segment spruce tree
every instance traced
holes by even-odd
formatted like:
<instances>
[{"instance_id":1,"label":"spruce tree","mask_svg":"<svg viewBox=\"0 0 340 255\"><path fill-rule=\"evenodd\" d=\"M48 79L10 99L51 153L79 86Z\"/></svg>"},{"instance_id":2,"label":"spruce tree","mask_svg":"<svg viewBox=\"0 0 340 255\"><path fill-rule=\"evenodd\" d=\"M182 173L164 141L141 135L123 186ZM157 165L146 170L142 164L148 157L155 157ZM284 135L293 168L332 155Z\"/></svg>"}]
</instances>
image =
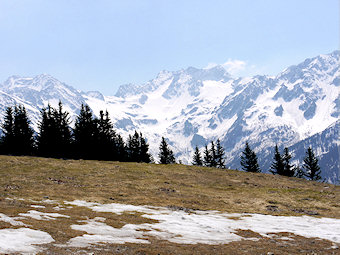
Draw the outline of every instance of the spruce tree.
<instances>
[{"instance_id":1,"label":"spruce tree","mask_svg":"<svg viewBox=\"0 0 340 255\"><path fill-rule=\"evenodd\" d=\"M158 155L160 159L159 163L162 164L174 164L175 162L175 158L171 149L169 148L167 143L164 137L163 136L159 147L159 153Z\"/></svg>"},{"instance_id":2,"label":"spruce tree","mask_svg":"<svg viewBox=\"0 0 340 255\"><path fill-rule=\"evenodd\" d=\"M211 141L211 146L210 150L211 160L210 167L216 167L217 165L217 158L216 149L215 145L213 141Z\"/></svg>"},{"instance_id":3,"label":"spruce tree","mask_svg":"<svg viewBox=\"0 0 340 255\"><path fill-rule=\"evenodd\" d=\"M137 131L136 130L133 136L129 135L127 142L127 151L128 161L135 162L139 162L141 161L140 156L140 142L139 135Z\"/></svg>"},{"instance_id":4,"label":"spruce tree","mask_svg":"<svg viewBox=\"0 0 340 255\"><path fill-rule=\"evenodd\" d=\"M140 162L149 163L153 160L152 159L150 152L149 154L149 145L146 140L143 136L141 132L139 135L140 142L139 143L140 149L139 147L140 153Z\"/></svg>"},{"instance_id":5,"label":"spruce tree","mask_svg":"<svg viewBox=\"0 0 340 255\"><path fill-rule=\"evenodd\" d=\"M244 151L242 152L240 164L241 164L243 170L249 172L261 172L260 168L259 167L257 157L254 151L252 150L251 149L247 141L246 144Z\"/></svg>"},{"instance_id":6,"label":"spruce tree","mask_svg":"<svg viewBox=\"0 0 340 255\"><path fill-rule=\"evenodd\" d=\"M96 158L97 152L97 148L98 142L97 144L98 133L97 124L98 120L94 118L92 113L88 105L82 104L80 112L76 119L75 126L73 133L74 139L74 153L76 158L88 159L92 159Z\"/></svg>"},{"instance_id":7,"label":"spruce tree","mask_svg":"<svg viewBox=\"0 0 340 255\"><path fill-rule=\"evenodd\" d=\"M196 145L195 150L193 157L192 164L198 166L202 166L203 164L203 163L200 152L198 146L197 147Z\"/></svg>"},{"instance_id":8,"label":"spruce tree","mask_svg":"<svg viewBox=\"0 0 340 255\"><path fill-rule=\"evenodd\" d=\"M225 163L224 154L225 156L224 148L221 146L220 141L218 138L216 145L216 154L215 158L216 166L219 168L225 168Z\"/></svg>"},{"instance_id":9,"label":"spruce tree","mask_svg":"<svg viewBox=\"0 0 340 255\"><path fill-rule=\"evenodd\" d=\"M56 135L58 138L56 144L56 154L55 156L59 158L66 158L70 157L71 149L72 137L71 128L70 126L71 122L70 117L68 112L63 110L63 106L60 100L58 104L58 109L55 109L53 113L56 124Z\"/></svg>"},{"instance_id":10,"label":"spruce tree","mask_svg":"<svg viewBox=\"0 0 340 255\"><path fill-rule=\"evenodd\" d=\"M16 105L14 109L13 130L13 154L16 155L32 155L34 151L34 140L33 136L34 130L30 127L30 123L25 107L21 105L17 106Z\"/></svg>"},{"instance_id":11,"label":"spruce tree","mask_svg":"<svg viewBox=\"0 0 340 255\"><path fill-rule=\"evenodd\" d=\"M277 144L275 147L274 158L274 162L272 163L270 172L273 174L276 174L283 175L284 171L284 162L282 157L280 153L279 152Z\"/></svg>"},{"instance_id":12,"label":"spruce tree","mask_svg":"<svg viewBox=\"0 0 340 255\"><path fill-rule=\"evenodd\" d=\"M311 180L317 181L321 179L321 170L318 164L318 160L315 156L313 151L312 151L311 147L309 147L306 152L306 157L305 155L303 167L304 168L306 177L310 179Z\"/></svg>"},{"instance_id":13,"label":"spruce tree","mask_svg":"<svg viewBox=\"0 0 340 255\"><path fill-rule=\"evenodd\" d=\"M47 108L43 108L41 111L41 119L38 125L39 129L39 132L37 138L37 152L39 156L50 157L55 157L58 150L57 145L58 137L59 139L57 132L57 123L53 113L54 109L48 104Z\"/></svg>"},{"instance_id":14,"label":"spruce tree","mask_svg":"<svg viewBox=\"0 0 340 255\"><path fill-rule=\"evenodd\" d=\"M139 134L136 130L133 136L129 135L129 136L126 147L128 160L132 162L139 162L150 163L151 161L151 156L148 151L149 150L149 146L142 134L141 131Z\"/></svg>"},{"instance_id":15,"label":"spruce tree","mask_svg":"<svg viewBox=\"0 0 340 255\"><path fill-rule=\"evenodd\" d=\"M97 119L97 132L94 132L94 135L96 135L96 141L95 141L97 149L96 150L96 158L100 160L110 160L114 158L115 142L114 140L116 135L114 130L113 129L113 125L110 119L109 115L107 111L105 113L101 110L99 114L99 119Z\"/></svg>"},{"instance_id":16,"label":"spruce tree","mask_svg":"<svg viewBox=\"0 0 340 255\"><path fill-rule=\"evenodd\" d=\"M14 117L13 108L11 107L7 107L5 111L4 123L1 126L3 135L1 138L1 153L6 154L13 154L14 150L14 146L13 148L14 142Z\"/></svg>"},{"instance_id":17,"label":"spruce tree","mask_svg":"<svg viewBox=\"0 0 340 255\"><path fill-rule=\"evenodd\" d=\"M213 159L209 149L208 150L208 146L206 144L205 146L203 158L203 162L204 166L209 167L213 166L212 165L212 163Z\"/></svg>"},{"instance_id":18,"label":"spruce tree","mask_svg":"<svg viewBox=\"0 0 340 255\"><path fill-rule=\"evenodd\" d=\"M305 176L305 174L302 168L298 165L294 167L294 177L300 178L304 178Z\"/></svg>"},{"instance_id":19,"label":"spruce tree","mask_svg":"<svg viewBox=\"0 0 340 255\"><path fill-rule=\"evenodd\" d=\"M63 103L59 102L57 110L49 105L41 110L41 119L39 123L39 130L37 138L37 149L38 155L47 157L64 158L69 157L71 141L71 130L70 126L69 113L63 110L62 104Z\"/></svg>"},{"instance_id":20,"label":"spruce tree","mask_svg":"<svg viewBox=\"0 0 340 255\"><path fill-rule=\"evenodd\" d=\"M122 162L127 160L128 159L127 154L127 152L125 144L123 139L121 135L119 133L114 140L115 148L114 152L115 152L114 156L114 160L120 161Z\"/></svg>"},{"instance_id":21,"label":"spruce tree","mask_svg":"<svg viewBox=\"0 0 340 255\"><path fill-rule=\"evenodd\" d=\"M295 173L293 165L290 164L291 154L290 156L289 149L286 147L285 146L283 158L284 168L283 174L284 176L293 177Z\"/></svg>"}]
</instances>

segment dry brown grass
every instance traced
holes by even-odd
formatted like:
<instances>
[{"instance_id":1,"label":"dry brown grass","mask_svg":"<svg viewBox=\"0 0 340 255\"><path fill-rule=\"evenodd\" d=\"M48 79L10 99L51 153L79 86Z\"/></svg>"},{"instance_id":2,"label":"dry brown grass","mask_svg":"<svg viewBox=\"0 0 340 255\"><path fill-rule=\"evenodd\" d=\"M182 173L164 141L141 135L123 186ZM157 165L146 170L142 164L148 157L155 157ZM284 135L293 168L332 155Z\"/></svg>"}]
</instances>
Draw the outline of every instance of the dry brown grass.
<instances>
[{"instance_id":1,"label":"dry brown grass","mask_svg":"<svg viewBox=\"0 0 340 255\"><path fill-rule=\"evenodd\" d=\"M298 215L316 213L321 216L340 218L340 187L333 185L267 174L255 173L247 173L239 171L180 165L163 165L130 163L48 159L31 157L16 157L0 156L0 199L10 197L41 200L45 197L61 201L79 199L95 202L108 203L115 202L142 205L168 206L173 205L190 209L213 210L218 210L226 212L239 212L260 213L276 215Z\"/></svg>"},{"instance_id":2,"label":"dry brown grass","mask_svg":"<svg viewBox=\"0 0 340 255\"><path fill-rule=\"evenodd\" d=\"M180 165L165 165L75 160L64 160L29 157L20 157L0 156L0 212L10 216L16 216L20 213L35 209L30 206L34 203L28 200L42 201L47 198L58 201L72 201L76 199L104 203L119 203L139 205L169 206L185 209L216 210L232 213L258 213L276 215L293 215L314 214L318 217L327 217L340 218L340 187L333 185L308 181L300 179L257 173L247 173L239 171ZM110 245L85 249L59 248L49 244L51 254L67 254L71 253L84 254L90 250L98 254L209 254L264 254L275 249L280 251L279 254L292 254L293 250L302 250L306 244L317 252L330 246L330 242L311 239L295 236L293 244L289 242L282 245L283 240L261 238L257 241L248 241L234 242L227 245L180 245L158 240L153 240L151 245L130 244L122 245ZM118 216L114 214L94 212L86 208L74 207L59 212L72 218L60 218L55 221L41 221L30 219L23 220L24 223L31 225L33 229L38 229L48 232L60 245L73 237L84 233L73 230L69 226L80 220L102 217L106 218L105 223L114 227L121 227L128 223L138 224L151 221L136 214L125 214ZM51 209L55 204L43 204L47 207L36 209L43 212L56 212ZM257 233L241 231L240 235L257 235ZM7 228L9 224L0 222L0 228ZM333 250L323 250L325 254L332 254ZM17 200L22 197L26 200ZM247 252L234 252L242 250Z\"/></svg>"}]
</instances>

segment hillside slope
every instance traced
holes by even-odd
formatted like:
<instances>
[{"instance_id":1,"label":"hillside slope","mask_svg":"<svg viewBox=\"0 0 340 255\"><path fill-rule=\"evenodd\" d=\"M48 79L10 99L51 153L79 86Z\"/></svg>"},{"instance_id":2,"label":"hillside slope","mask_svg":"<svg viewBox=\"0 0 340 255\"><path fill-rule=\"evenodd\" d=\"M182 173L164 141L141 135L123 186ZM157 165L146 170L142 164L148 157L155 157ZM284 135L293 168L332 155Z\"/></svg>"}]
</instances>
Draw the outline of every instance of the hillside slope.
<instances>
[{"instance_id":1,"label":"hillside slope","mask_svg":"<svg viewBox=\"0 0 340 255\"><path fill-rule=\"evenodd\" d=\"M307 181L302 179L259 173L250 173L239 171L181 165L167 165L78 160L64 160L27 157L0 156L0 166L2 197L23 197L31 199L41 199L46 196L51 199L72 201L78 199L107 203L113 200L118 203L126 203L140 205L168 206L173 205L186 208L205 210L218 210L226 212L242 212L287 215L296 215L307 214L302 211L315 211L320 216L340 218L339 204L340 200L340 187L329 184ZM266 210L268 205L276 205L279 210L271 211ZM294 209L301 209L301 213L297 213Z\"/></svg>"},{"instance_id":2,"label":"hillside slope","mask_svg":"<svg viewBox=\"0 0 340 255\"><path fill-rule=\"evenodd\" d=\"M337 244L340 240L334 233L334 226L340 225L340 191L340 187L332 185L273 175L248 173L237 171L179 165L164 165L74 160L63 160L27 157L0 156L0 234L4 239L0 240L0 252L11 253L29 248L31 253L39 251L61 254L77 253L82 254L93 252L97 254L134 254L138 253L155 254L161 253L202 254L266 254L273 251L283 254L315 253L326 254L334 254L338 251ZM42 243L38 248L30 243L33 237L33 243ZM235 227L220 227L221 224L231 224ZM18 245L11 247L14 237ZM319 236L321 227L323 235ZM8 238L12 241L2 242Z\"/></svg>"}]
</instances>

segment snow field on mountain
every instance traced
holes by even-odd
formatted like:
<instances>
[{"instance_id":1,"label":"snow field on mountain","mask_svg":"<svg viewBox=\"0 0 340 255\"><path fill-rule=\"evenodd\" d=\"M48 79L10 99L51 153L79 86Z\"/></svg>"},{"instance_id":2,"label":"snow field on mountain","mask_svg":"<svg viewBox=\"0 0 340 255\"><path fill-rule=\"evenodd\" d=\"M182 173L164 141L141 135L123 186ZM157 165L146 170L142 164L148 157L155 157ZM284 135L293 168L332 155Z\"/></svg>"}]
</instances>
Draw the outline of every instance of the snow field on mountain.
<instances>
[{"instance_id":1,"label":"snow field on mountain","mask_svg":"<svg viewBox=\"0 0 340 255\"><path fill-rule=\"evenodd\" d=\"M233 92L232 83L232 81L225 82L221 81L207 80L202 82L204 86L200 88L200 97L209 101L209 107L213 108L221 104L224 98L229 95Z\"/></svg>"}]
</instances>

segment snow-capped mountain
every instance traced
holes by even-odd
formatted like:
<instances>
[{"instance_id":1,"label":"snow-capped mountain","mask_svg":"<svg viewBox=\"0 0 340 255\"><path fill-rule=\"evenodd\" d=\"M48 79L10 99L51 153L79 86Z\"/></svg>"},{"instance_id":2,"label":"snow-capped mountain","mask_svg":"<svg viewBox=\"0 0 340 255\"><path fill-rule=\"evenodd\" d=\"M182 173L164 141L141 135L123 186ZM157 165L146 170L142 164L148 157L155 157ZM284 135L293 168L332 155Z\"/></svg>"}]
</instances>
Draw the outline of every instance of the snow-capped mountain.
<instances>
[{"instance_id":1,"label":"snow-capped mountain","mask_svg":"<svg viewBox=\"0 0 340 255\"><path fill-rule=\"evenodd\" d=\"M56 107L59 101L63 102L65 110L69 112L74 118L79 111L82 102L86 102L85 96L88 96L92 98L97 98L104 100L103 95L99 92L95 91L85 92L78 91L72 87L59 81L55 78L47 74L44 74L33 77L10 76L3 84L0 84L0 116L3 116L5 107L17 104L22 104L26 107L35 130L37 130L37 124L40 117L39 113L42 108L47 106L48 103Z\"/></svg>"},{"instance_id":2,"label":"snow-capped mountain","mask_svg":"<svg viewBox=\"0 0 340 255\"><path fill-rule=\"evenodd\" d=\"M340 114L340 98L339 94L340 84L340 52L336 51L327 55L322 55L306 60L302 63L288 68L275 77L258 76L233 79L221 65L208 69L199 69L192 67L178 71L161 71L155 79L140 85L132 84L122 85L114 96L103 96L99 91L85 92L78 91L48 75L40 75L32 78L12 76L0 86L0 113L3 114L4 107L16 103L25 105L35 126L39 118L39 110L48 104L56 105L60 99L74 118L83 102L87 103L97 115L100 110L108 110L118 131L124 136L136 129L143 132L144 136L148 138L152 154L157 158L158 147L161 135L167 138L177 157L185 163L190 163L194 145L201 147L213 140L220 139L226 151L226 162L228 167L240 169L239 158L247 140L258 154L261 168L268 172L273 155L273 148L276 144L289 147L300 159L305 155L300 153L308 144L313 147L320 158L334 163L332 170L323 171L324 177L333 182L339 177L339 133L330 131L336 129ZM313 137L322 137L326 131L327 139ZM333 147L325 146L330 143Z\"/></svg>"},{"instance_id":3,"label":"snow-capped mountain","mask_svg":"<svg viewBox=\"0 0 340 255\"><path fill-rule=\"evenodd\" d=\"M301 155L303 155L308 147L311 146L320 159L319 164L322 170L324 176L328 182L340 184L339 182L340 156L340 145L339 141L340 135L340 119L330 126L323 131L305 139L297 143L290 147L290 149L292 152L293 156L292 160L295 160L297 164L302 165Z\"/></svg>"}]
</instances>

